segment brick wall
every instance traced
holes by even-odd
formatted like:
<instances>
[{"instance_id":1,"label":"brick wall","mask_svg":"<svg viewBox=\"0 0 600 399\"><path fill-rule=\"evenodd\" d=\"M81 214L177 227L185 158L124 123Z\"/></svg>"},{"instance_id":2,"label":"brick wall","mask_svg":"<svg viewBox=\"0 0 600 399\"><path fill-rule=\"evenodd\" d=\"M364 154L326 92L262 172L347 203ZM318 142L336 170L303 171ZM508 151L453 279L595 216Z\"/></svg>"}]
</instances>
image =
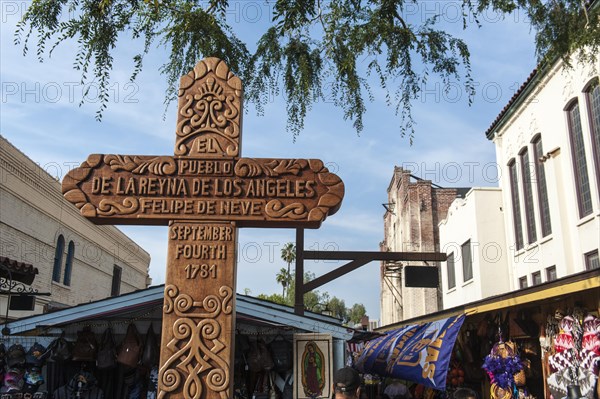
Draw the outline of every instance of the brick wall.
<instances>
[{"instance_id":1,"label":"brick wall","mask_svg":"<svg viewBox=\"0 0 600 399\"><path fill-rule=\"evenodd\" d=\"M384 239L381 245L391 251L400 252L428 252L439 251L439 234L438 225L439 221L445 218L450 205L457 195L457 189L437 188L432 186L431 181L411 179L410 172L395 166L393 177L388 188L388 202L394 204L390 211L384 215ZM440 293L437 289L427 288L404 288L403 277L401 273L394 275L385 275L385 267L382 263L381 302L381 313L382 325L390 324L406 319L437 311L441 303Z\"/></svg>"}]
</instances>

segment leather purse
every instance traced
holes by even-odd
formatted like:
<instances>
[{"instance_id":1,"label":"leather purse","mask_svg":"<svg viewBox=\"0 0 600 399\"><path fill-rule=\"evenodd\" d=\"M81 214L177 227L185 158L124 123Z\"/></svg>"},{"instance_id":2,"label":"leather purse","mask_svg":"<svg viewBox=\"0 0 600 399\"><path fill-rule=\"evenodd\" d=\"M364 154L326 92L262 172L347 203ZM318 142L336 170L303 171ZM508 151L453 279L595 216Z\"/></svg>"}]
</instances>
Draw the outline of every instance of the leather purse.
<instances>
[{"instance_id":1,"label":"leather purse","mask_svg":"<svg viewBox=\"0 0 600 399\"><path fill-rule=\"evenodd\" d=\"M65 333L63 332L60 337L51 342L47 348L46 352L43 356L44 358L48 358L52 361L63 362L70 359L72 350L72 344L64 338Z\"/></svg>"},{"instance_id":2,"label":"leather purse","mask_svg":"<svg viewBox=\"0 0 600 399\"><path fill-rule=\"evenodd\" d=\"M251 372L258 372L262 370L262 364L260 359L260 355L257 343L255 342L250 343L250 349L246 361L248 367Z\"/></svg>"},{"instance_id":3,"label":"leather purse","mask_svg":"<svg viewBox=\"0 0 600 399\"><path fill-rule=\"evenodd\" d=\"M96 339L94 334L89 327L85 327L82 331L77 332L78 337L73 348L72 353L72 361L82 361L95 362L98 347Z\"/></svg>"},{"instance_id":4,"label":"leather purse","mask_svg":"<svg viewBox=\"0 0 600 399\"><path fill-rule=\"evenodd\" d=\"M277 387L276 386L273 379L273 372L268 372L269 385L269 389L268 391L269 395L269 399L281 399L281 397Z\"/></svg>"},{"instance_id":5,"label":"leather purse","mask_svg":"<svg viewBox=\"0 0 600 399\"><path fill-rule=\"evenodd\" d=\"M269 347L271 352L275 370L281 372L285 372L293 368L293 346L291 342L285 339L282 335L278 335L270 342Z\"/></svg>"},{"instance_id":6,"label":"leather purse","mask_svg":"<svg viewBox=\"0 0 600 399\"><path fill-rule=\"evenodd\" d=\"M97 368L102 370L114 368L117 365L116 360L116 346L114 342L112 331L109 326L103 333L100 345L98 352L96 364Z\"/></svg>"},{"instance_id":7,"label":"leather purse","mask_svg":"<svg viewBox=\"0 0 600 399\"><path fill-rule=\"evenodd\" d=\"M274 362L272 358L271 354L265 343L262 339L258 339L257 343L262 369L268 371L274 369Z\"/></svg>"},{"instance_id":8,"label":"leather purse","mask_svg":"<svg viewBox=\"0 0 600 399\"><path fill-rule=\"evenodd\" d=\"M146 336L146 340L143 351L141 361L142 365L143 365L150 369L154 366L158 365L159 361L159 354L157 338L153 330L152 324L149 325Z\"/></svg>"},{"instance_id":9,"label":"leather purse","mask_svg":"<svg viewBox=\"0 0 600 399\"><path fill-rule=\"evenodd\" d=\"M126 335L122 343L117 356L117 362L122 364L133 368L136 367L139 361L142 350L142 344L137 329L134 324L129 324Z\"/></svg>"}]
</instances>

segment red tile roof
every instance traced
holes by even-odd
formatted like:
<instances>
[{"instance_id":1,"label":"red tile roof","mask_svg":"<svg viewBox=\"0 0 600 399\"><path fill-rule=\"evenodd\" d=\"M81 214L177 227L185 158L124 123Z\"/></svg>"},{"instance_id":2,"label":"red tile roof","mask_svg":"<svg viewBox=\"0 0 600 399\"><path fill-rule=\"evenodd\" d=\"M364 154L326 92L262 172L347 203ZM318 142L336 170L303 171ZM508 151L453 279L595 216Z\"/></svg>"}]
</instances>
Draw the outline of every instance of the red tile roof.
<instances>
[{"instance_id":1,"label":"red tile roof","mask_svg":"<svg viewBox=\"0 0 600 399\"><path fill-rule=\"evenodd\" d=\"M492 138L491 136L492 132L506 115L508 112L523 93L527 86L533 81L536 76L538 72L538 68L535 68L530 74L522 85L521 85L495 119L490 126L486 131L485 134L488 139Z\"/></svg>"}]
</instances>

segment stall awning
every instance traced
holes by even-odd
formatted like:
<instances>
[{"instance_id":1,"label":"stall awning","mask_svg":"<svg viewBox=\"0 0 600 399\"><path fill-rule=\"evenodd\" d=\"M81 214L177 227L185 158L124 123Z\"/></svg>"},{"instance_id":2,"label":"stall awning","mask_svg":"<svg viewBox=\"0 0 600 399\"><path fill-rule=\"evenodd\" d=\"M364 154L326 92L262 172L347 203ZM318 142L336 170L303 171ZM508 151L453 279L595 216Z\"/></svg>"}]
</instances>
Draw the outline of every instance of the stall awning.
<instances>
[{"instance_id":1,"label":"stall awning","mask_svg":"<svg viewBox=\"0 0 600 399\"><path fill-rule=\"evenodd\" d=\"M13 335L40 334L44 330L56 327L60 328L70 324L93 321L97 322L115 320L132 319L158 308L158 321L161 316L160 310L164 299L164 285L160 285L114 297L108 298L63 309L52 312L20 319L6 324ZM335 339L348 340L352 338L354 330L342 325L340 320L332 317L308 312L304 317L296 315L293 308L273 303L248 296L237 294L235 302L236 314L249 319L254 319L256 324L275 326L285 326L305 332L328 333Z\"/></svg>"},{"instance_id":2,"label":"stall awning","mask_svg":"<svg viewBox=\"0 0 600 399\"><path fill-rule=\"evenodd\" d=\"M17 261L6 257L0 256L0 278L16 281L29 285L34 281L35 277L39 272L33 265L22 262Z\"/></svg>"},{"instance_id":3,"label":"stall awning","mask_svg":"<svg viewBox=\"0 0 600 399\"><path fill-rule=\"evenodd\" d=\"M525 305L544 304L550 300L554 300L576 294L582 294L597 299L600 286L600 274L597 268L564 277L559 279L522 289L486 298L454 307L427 314L380 327L375 331L382 332L388 332L412 324L419 324L465 313L469 316L495 311L504 310Z\"/></svg>"},{"instance_id":4,"label":"stall awning","mask_svg":"<svg viewBox=\"0 0 600 399\"><path fill-rule=\"evenodd\" d=\"M448 369L453 348L459 331L465 319L466 315L462 314L425 323L409 325L390 331L384 336L371 341L366 346L356 363L356 367L360 372L396 378L416 382L435 389L441 390L445 389Z\"/></svg>"}]
</instances>

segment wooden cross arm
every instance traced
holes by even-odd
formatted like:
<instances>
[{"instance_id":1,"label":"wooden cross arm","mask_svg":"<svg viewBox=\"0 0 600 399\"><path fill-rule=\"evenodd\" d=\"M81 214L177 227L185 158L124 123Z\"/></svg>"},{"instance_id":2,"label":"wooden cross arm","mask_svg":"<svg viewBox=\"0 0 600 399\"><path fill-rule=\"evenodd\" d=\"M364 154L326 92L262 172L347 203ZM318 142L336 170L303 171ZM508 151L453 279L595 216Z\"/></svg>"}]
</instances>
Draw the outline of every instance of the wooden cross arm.
<instances>
[{"instance_id":1,"label":"wooden cross arm","mask_svg":"<svg viewBox=\"0 0 600 399\"><path fill-rule=\"evenodd\" d=\"M320 160L308 159L199 158L195 157L161 156L111 155L92 154L81 166L70 171L63 180L62 190L65 198L78 207L83 215L100 224L132 224L165 225L171 220L234 221L240 227L292 227L318 228L327 216L334 214L340 208L344 193L344 184L338 176L330 172Z\"/></svg>"}]
</instances>

